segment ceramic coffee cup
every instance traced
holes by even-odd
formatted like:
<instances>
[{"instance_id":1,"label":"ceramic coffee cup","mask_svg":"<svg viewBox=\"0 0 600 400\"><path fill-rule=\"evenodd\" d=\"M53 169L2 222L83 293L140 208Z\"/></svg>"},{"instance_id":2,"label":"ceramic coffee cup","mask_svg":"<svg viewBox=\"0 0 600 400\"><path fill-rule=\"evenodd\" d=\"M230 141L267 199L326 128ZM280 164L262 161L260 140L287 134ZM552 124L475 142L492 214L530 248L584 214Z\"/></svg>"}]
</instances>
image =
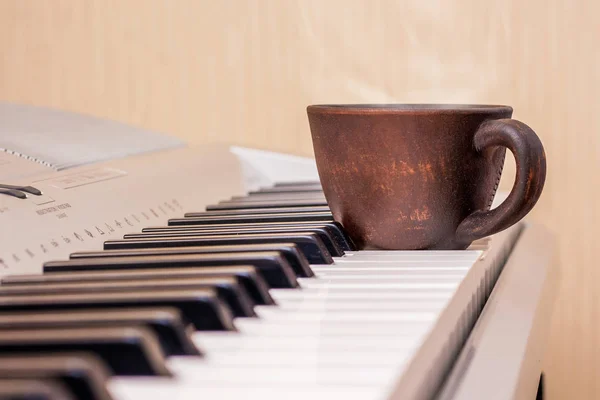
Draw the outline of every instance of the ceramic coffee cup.
<instances>
[{"instance_id":1,"label":"ceramic coffee cup","mask_svg":"<svg viewBox=\"0 0 600 400\"><path fill-rule=\"evenodd\" d=\"M520 221L535 205L543 189L546 172L545 153L541 142L533 130L523 123L512 119L512 107L499 105L368 104L364 105L310 105L307 110L318 172L325 195L335 220L342 224L359 249L465 249L475 240L501 231ZM515 183L507 198L496 208L490 209L501 177L506 147L514 154L517 168Z\"/></svg>"}]
</instances>

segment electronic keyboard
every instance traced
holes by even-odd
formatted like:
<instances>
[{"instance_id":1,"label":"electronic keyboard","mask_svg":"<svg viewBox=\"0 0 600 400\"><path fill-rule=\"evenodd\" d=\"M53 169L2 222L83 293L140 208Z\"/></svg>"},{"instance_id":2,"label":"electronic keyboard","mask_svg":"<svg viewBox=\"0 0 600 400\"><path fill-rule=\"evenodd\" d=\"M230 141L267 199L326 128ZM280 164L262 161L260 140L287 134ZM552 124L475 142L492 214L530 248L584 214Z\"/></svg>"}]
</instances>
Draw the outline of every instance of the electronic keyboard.
<instances>
[{"instance_id":1,"label":"electronic keyboard","mask_svg":"<svg viewBox=\"0 0 600 400\"><path fill-rule=\"evenodd\" d=\"M2 104L0 116L0 398L129 400L134 399L514 399L532 399L542 395L542 362L558 277L555 239L545 228L525 221L459 251L407 251L357 250L340 223L335 222L322 192L314 159L220 144L192 146L168 136L86 116L13 104Z\"/></svg>"}]
</instances>

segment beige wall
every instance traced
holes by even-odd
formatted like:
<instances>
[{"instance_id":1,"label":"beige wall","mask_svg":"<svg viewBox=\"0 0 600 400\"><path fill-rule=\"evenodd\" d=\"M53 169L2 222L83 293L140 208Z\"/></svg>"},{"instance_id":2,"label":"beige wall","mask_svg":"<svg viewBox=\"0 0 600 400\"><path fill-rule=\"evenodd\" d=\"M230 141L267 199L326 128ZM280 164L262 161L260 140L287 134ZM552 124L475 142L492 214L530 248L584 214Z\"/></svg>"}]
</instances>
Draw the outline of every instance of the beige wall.
<instances>
[{"instance_id":1,"label":"beige wall","mask_svg":"<svg viewBox=\"0 0 600 400\"><path fill-rule=\"evenodd\" d=\"M600 9L598 1L521 0L487 1L476 0L332 1L169 1L50 1L0 0L0 99L35 104L94 114L178 135L197 143L220 140L309 156L312 150L305 112L306 104L321 102L467 102L508 103L515 108L514 117L529 123L541 136L549 158L547 187L532 216L561 235L563 282L546 365L551 399L574 398L600 398L600 380L596 380L600 359L600 279L594 248L600 225L597 203L600 132ZM513 176L505 175L503 185L508 187Z\"/></svg>"}]
</instances>

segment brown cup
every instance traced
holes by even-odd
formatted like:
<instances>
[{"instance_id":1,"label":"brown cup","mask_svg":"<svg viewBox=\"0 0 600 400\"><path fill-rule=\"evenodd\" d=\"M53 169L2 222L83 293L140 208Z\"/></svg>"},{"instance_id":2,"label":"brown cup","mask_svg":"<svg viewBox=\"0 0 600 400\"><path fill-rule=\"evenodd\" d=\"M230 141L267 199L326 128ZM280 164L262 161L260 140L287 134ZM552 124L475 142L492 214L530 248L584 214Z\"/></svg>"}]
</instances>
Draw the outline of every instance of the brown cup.
<instances>
[{"instance_id":1,"label":"brown cup","mask_svg":"<svg viewBox=\"0 0 600 400\"><path fill-rule=\"evenodd\" d=\"M539 198L544 185L546 170L544 149L537 135L527 125L511 118L513 109L508 106L485 105L387 104L360 105L311 105L307 109L318 171L324 193L335 219L343 225L359 249L386 249L403 250L426 249L465 249L475 240L504 230L522 219L533 207ZM515 155L517 170L515 183L509 195L498 207L490 210L501 176L506 147Z\"/></svg>"}]
</instances>

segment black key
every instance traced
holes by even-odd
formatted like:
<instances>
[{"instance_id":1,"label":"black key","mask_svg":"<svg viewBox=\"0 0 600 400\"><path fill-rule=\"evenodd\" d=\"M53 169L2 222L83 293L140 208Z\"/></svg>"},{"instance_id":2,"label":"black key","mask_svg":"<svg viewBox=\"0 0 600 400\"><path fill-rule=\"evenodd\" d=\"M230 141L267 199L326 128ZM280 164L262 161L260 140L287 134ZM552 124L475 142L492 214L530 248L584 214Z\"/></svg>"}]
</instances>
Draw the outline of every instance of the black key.
<instances>
[{"instance_id":1,"label":"black key","mask_svg":"<svg viewBox=\"0 0 600 400\"><path fill-rule=\"evenodd\" d=\"M227 304L235 317L251 317L256 316L253 309L254 304L245 291L234 277L201 277L197 278L173 279L131 280L92 282L76 282L30 285L23 284L0 287L0 296L9 296L39 294L84 293L111 292L160 291L171 291L185 289L191 290L200 289L214 289L222 300Z\"/></svg>"},{"instance_id":2,"label":"black key","mask_svg":"<svg viewBox=\"0 0 600 400\"><path fill-rule=\"evenodd\" d=\"M25 284L45 284L75 282L118 281L127 280L180 279L191 279L199 277L234 277L244 288L255 304L260 305L271 305L276 304L268 292L269 288L262 276L257 272L255 267L247 266L223 266L219 267L177 268L97 271L89 272L84 271L74 272L58 272L35 275L12 275L2 278L2 286ZM130 252L140 252L138 249ZM130 254L131 257L140 254Z\"/></svg>"},{"instance_id":3,"label":"black key","mask_svg":"<svg viewBox=\"0 0 600 400\"><path fill-rule=\"evenodd\" d=\"M136 376L171 376L166 366L164 356L156 339L150 331L142 327L111 327L109 328L77 328L22 330L0 330L0 355L29 354L39 354L59 352L83 351L93 353L103 360L115 375Z\"/></svg>"},{"instance_id":4,"label":"black key","mask_svg":"<svg viewBox=\"0 0 600 400\"><path fill-rule=\"evenodd\" d=\"M315 225L320 226L327 226L334 235L335 240L344 251L349 251L357 249L349 237L348 237L341 224L335 221L327 222L299 221L301 222L282 222L260 223L215 224L207 225L177 226L155 227L142 228L142 233L157 233L184 232L194 230L208 230L215 229L226 230L244 228L278 228L297 227L301 228L310 227Z\"/></svg>"},{"instance_id":5,"label":"black key","mask_svg":"<svg viewBox=\"0 0 600 400\"><path fill-rule=\"evenodd\" d=\"M249 194L260 193L282 193L289 192L287 193L302 192L323 192L323 187L319 184L313 184L311 185L289 185L283 186L265 187L254 191L250 191Z\"/></svg>"},{"instance_id":6,"label":"black key","mask_svg":"<svg viewBox=\"0 0 600 400\"><path fill-rule=\"evenodd\" d=\"M274 183L273 187L279 187L298 186L310 186L321 185L320 181L318 180L305 180L301 181L283 181Z\"/></svg>"},{"instance_id":7,"label":"black key","mask_svg":"<svg viewBox=\"0 0 600 400\"><path fill-rule=\"evenodd\" d=\"M73 259L65 261L52 261L44 264L44 272L111 270L136 269L198 267L208 266L212 267L237 265L254 266L259 271L270 286L280 288L290 288L297 287L296 275L282 255L276 252L255 252L251 253L225 253L203 254L192 254L149 256L98 258ZM131 240L121 242L135 242Z\"/></svg>"},{"instance_id":8,"label":"black key","mask_svg":"<svg viewBox=\"0 0 600 400\"><path fill-rule=\"evenodd\" d=\"M328 206L327 201L321 199L317 200L288 200L266 201L247 202L239 201L233 201L225 202L214 205L210 205L206 207L206 211L220 210L243 209L266 208L291 207L305 207Z\"/></svg>"},{"instance_id":9,"label":"black key","mask_svg":"<svg viewBox=\"0 0 600 400\"><path fill-rule=\"evenodd\" d=\"M188 334L187 323L183 321L178 310L171 308L157 308L125 309L121 310L93 309L35 312L19 313L0 313L0 331L8 329L16 330L55 329L67 328L131 326L143 326L152 331L159 341L163 352L166 356L181 355L201 355ZM45 285L10 285L5 288L34 287L40 289L46 286ZM38 294L35 289L30 294Z\"/></svg>"},{"instance_id":10,"label":"black key","mask_svg":"<svg viewBox=\"0 0 600 400\"><path fill-rule=\"evenodd\" d=\"M7 297L0 296L0 312L18 312L37 311L41 312L61 310L98 309L150 308L163 307L172 307L178 309L182 316L198 330L235 330L232 314L219 298L215 290L179 290L177 291L139 291L128 293L121 292L76 294L17 296Z\"/></svg>"},{"instance_id":11,"label":"black key","mask_svg":"<svg viewBox=\"0 0 600 400\"><path fill-rule=\"evenodd\" d=\"M298 192L296 193L258 193L245 196L233 196L228 200L221 201L221 203L230 201L237 202L271 201L284 200L326 200L322 192Z\"/></svg>"},{"instance_id":12,"label":"black key","mask_svg":"<svg viewBox=\"0 0 600 400\"><path fill-rule=\"evenodd\" d=\"M262 214L283 213L316 212L320 213L324 212L328 212L331 214L329 207L325 206L321 206L317 207L291 207L269 208L260 208L250 209L232 210L210 211L185 213L184 217L188 218L208 216L225 216L243 214L249 215L250 214Z\"/></svg>"},{"instance_id":13,"label":"black key","mask_svg":"<svg viewBox=\"0 0 600 400\"><path fill-rule=\"evenodd\" d=\"M306 213L292 213L254 214L245 214L226 216L212 216L188 218L175 218L168 221L168 226L191 225L223 224L226 223L252 223L275 222L315 221L332 221L333 219L330 212L320 212L312 213L308 212Z\"/></svg>"},{"instance_id":14,"label":"black key","mask_svg":"<svg viewBox=\"0 0 600 400\"><path fill-rule=\"evenodd\" d=\"M338 245L333 236L334 232L325 225L313 225L308 227L267 228L243 228L224 230L219 229L209 230L188 230L184 232L154 233L150 233L128 234L124 235L124 239L164 238L178 237L182 237L186 236L193 237L209 236L223 234L241 234L250 235L276 233L288 233L292 232L309 233L314 233L318 235L331 255L335 257L340 257L344 255L344 251Z\"/></svg>"},{"instance_id":15,"label":"black key","mask_svg":"<svg viewBox=\"0 0 600 400\"><path fill-rule=\"evenodd\" d=\"M47 379L59 382L78 400L113 400L106 387L111 373L100 359L89 353L53 353L40 355L34 354L28 354L0 357L0 380L9 379Z\"/></svg>"},{"instance_id":16,"label":"black key","mask_svg":"<svg viewBox=\"0 0 600 400\"><path fill-rule=\"evenodd\" d=\"M111 240L104 243L104 250L127 249L164 248L199 246L240 245L255 244L278 243L293 243L297 245L304 255L310 264L332 264L333 260L323 243L317 235L312 233L291 233L285 234L245 235L220 235L201 237L183 237L164 239ZM272 286L274 285L267 278L267 282Z\"/></svg>"},{"instance_id":17,"label":"black key","mask_svg":"<svg viewBox=\"0 0 600 400\"><path fill-rule=\"evenodd\" d=\"M230 253L249 252L258 252L271 251L278 252L283 256L290 265L298 277L310 277L314 276L307 259L297 246L293 243L265 243L263 244L235 245L192 247L169 248L141 249L109 250L92 252L77 252L70 255L70 259L108 257L129 256L160 255L193 254Z\"/></svg>"},{"instance_id":18,"label":"black key","mask_svg":"<svg viewBox=\"0 0 600 400\"><path fill-rule=\"evenodd\" d=\"M76 400L64 385L57 381L49 379L0 379L0 400Z\"/></svg>"}]
</instances>

